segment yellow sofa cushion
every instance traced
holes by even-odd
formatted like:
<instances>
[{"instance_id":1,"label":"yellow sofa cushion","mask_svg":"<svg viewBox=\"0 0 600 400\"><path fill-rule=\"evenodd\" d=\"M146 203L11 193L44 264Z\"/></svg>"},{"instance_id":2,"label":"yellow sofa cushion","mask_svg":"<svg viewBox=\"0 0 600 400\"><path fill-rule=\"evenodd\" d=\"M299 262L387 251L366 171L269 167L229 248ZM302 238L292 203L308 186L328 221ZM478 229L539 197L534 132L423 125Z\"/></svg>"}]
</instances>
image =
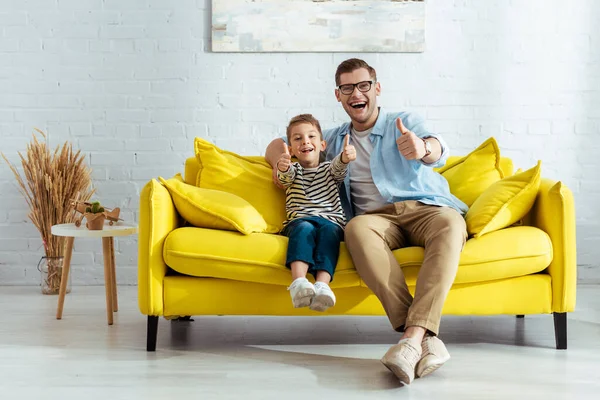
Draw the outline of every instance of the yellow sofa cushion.
<instances>
[{"instance_id":1,"label":"yellow sofa cushion","mask_svg":"<svg viewBox=\"0 0 600 400\"><path fill-rule=\"evenodd\" d=\"M179 176L166 180L159 176L160 182L168 189L178 213L187 221L197 227L201 227L226 230L236 230L247 235L254 232L264 232L267 228L267 224L255 208L245 200L233 194L222 191L195 187L182 181Z\"/></svg>"},{"instance_id":2,"label":"yellow sofa cushion","mask_svg":"<svg viewBox=\"0 0 600 400\"><path fill-rule=\"evenodd\" d=\"M468 239L461 254L455 284L474 283L523 276L540 272L547 268L553 258L553 247L549 236L539 228L528 226L504 228L479 238L472 238ZM393 253L405 275L409 286L416 284L417 275L424 257L424 249L420 247L409 247L396 250Z\"/></svg>"},{"instance_id":3,"label":"yellow sofa cushion","mask_svg":"<svg viewBox=\"0 0 600 400\"><path fill-rule=\"evenodd\" d=\"M165 242L163 255L166 263L174 270L182 274L200 277L209 277L268 284L289 285L291 280L290 271L284 266L288 240L285 236L259 233L247 236L234 232L187 227L177 229L170 233ZM454 284L488 281L526 275L542 271L549 265L552 259L552 245L547 234L536 227L512 227L494 232L480 238L468 240L461 255L459 269ZM338 262L332 284L333 288L365 286L355 269L344 243L342 243ZM392 253L403 269L409 285L414 285L423 259L423 247L410 247L396 250Z\"/></svg>"},{"instance_id":4,"label":"yellow sofa cushion","mask_svg":"<svg viewBox=\"0 0 600 400\"><path fill-rule=\"evenodd\" d=\"M286 217L285 208L285 192L274 185L272 178L272 169L264 158L254 157L245 157L219 148L213 144L201 138L195 138L195 153L200 165L197 182L197 186L202 188L220 190L234 194L242 198L252 205L262 216L266 222L267 226L264 232L271 233L279 232Z\"/></svg>"},{"instance_id":5,"label":"yellow sofa cushion","mask_svg":"<svg viewBox=\"0 0 600 400\"><path fill-rule=\"evenodd\" d=\"M468 233L476 237L510 226L525 216L532 207L539 189L541 177L541 161L536 166L528 170L503 179L493 184L477 198L465 216Z\"/></svg>"},{"instance_id":6,"label":"yellow sofa cushion","mask_svg":"<svg viewBox=\"0 0 600 400\"><path fill-rule=\"evenodd\" d=\"M487 140L469 154L437 170L448 182L451 193L457 197L470 207L477 198L492 184L504 178L504 174L500 166L500 150L493 136Z\"/></svg>"},{"instance_id":7,"label":"yellow sofa cushion","mask_svg":"<svg viewBox=\"0 0 600 400\"><path fill-rule=\"evenodd\" d=\"M502 173L504 177L509 176L515 174L513 162L511 158L505 156L501 156L499 166ZM440 170L444 170L448 166L455 163L459 160L465 156L449 156L444 166L438 168L434 168L435 171L439 173ZM191 157L187 160L193 160L193 162L197 163L195 157ZM196 176L194 173L193 178L195 182ZM185 173L187 174L187 168ZM187 182L187 175L186 179Z\"/></svg>"},{"instance_id":8,"label":"yellow sofa cushion","mask_svg":"<svg viewBox=\"0 0 600 400\"><path fill-rule=\"evenodd\" d=\"M164 247L164 260L172 269L185 275L222 278L234 280L283 285L289 285L291 281L291 272L285 266L288 238L281 235L259 233L247 236L232 232L190 227L175 229L169 236ZM360 286L359 278L351 263L349 254L342 242L337 269L331 287L343 287Z\"/></svg>"}]
</instances>

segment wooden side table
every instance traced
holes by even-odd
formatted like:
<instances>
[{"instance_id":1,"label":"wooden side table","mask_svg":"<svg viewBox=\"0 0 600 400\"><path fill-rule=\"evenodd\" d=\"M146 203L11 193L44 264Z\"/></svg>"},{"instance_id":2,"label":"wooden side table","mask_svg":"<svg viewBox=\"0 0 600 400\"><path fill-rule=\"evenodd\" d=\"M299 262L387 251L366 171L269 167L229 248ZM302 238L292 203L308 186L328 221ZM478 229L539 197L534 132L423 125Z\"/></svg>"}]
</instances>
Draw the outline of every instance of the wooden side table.
<instances>
[{"instance_id":1,"label":"wooden side table","mask_svg":"<svg viewBox=\"0 0 600 400\"><path fill-rule=\"evenodd\" d=\"M125 236L137 233L137 226L119 222L111 226L106 222L103 230L88 230L83 223L79 228L74 223L68 224L62 224L51 226L51 232L53 235L66 237L66 244L61 282L59 294L56 318L61 319L62 315L70 267L73 245L75 237L86 238L102 238L104 266L104 271L106 298L107 316L108 325L113 325L113 312L118 311L118 303L116 277L115 271L114 236Z\"/></svg>"}]
</instances>

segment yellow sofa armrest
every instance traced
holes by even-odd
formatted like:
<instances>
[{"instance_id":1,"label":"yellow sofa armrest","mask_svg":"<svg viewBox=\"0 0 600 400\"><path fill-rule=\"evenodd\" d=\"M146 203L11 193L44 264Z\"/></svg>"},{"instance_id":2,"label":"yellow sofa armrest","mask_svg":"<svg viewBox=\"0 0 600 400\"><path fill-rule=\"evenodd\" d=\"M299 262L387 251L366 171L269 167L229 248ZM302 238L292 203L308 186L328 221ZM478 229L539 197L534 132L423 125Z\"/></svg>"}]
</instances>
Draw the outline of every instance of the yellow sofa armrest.
<instances>
[{"instance_id":1,"label":"yellow sofa armrest","mask_svg":"<svg viewBox=\"0 0 600 400\"><path fill-rule=\"evenodd\" d=\"M140 194L140 204L138 256L138 304L142 315L157 316L163 315L163 282L167 269L163 256L163 247L166 236L179 226L179 218L171 197L167 189L154 179L146 184Z\"/></svg>"},{"instance_id":2,"label":"yellow sofa armrest","mask_svg":"<svg viewBox=\"0 0 600 400\"><path fill-rule=\"evenodd\" d=\"M540 228L550 236L553 248L553 259L546 271L552 276L552 306L553 312L570 312L574 310L576 301L577 268L576 253L576 235L574 202L572 192L563 184L543 177L535 203L531 211L530 216L532 225Z\"/></svg>"}]
</instances>

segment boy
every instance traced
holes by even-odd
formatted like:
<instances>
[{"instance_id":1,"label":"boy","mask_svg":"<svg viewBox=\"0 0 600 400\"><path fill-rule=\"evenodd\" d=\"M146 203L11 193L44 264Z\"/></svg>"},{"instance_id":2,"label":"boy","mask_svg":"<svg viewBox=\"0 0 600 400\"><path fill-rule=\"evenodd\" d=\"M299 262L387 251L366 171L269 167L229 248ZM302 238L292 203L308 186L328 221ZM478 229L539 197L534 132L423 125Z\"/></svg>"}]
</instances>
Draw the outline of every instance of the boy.
<instances>
[{"instance_id":1,"label":"boy","mask_svg":"<svg viewBox=\"0 0 600 400\"><path fill-rule=\"evenodd\" d=\"M345 138L343 151L331 161L319 163L321 153L326 147L319 122L311 114L301 114L291 119L287 129L288 147L276 164L278 181L286 188L286 212L287 216L282 233L289 238L286 262L286 266L291 269L293 282L288 289L295 308L310 306L311 310L324 311L335 304L336 298L329 286L333 276L338 257L340 243L343 239L344 233L343 228L346 222L339 195L338 187L346 176L348 163L356 159L356 150L349 142L349 134ZM316 281L314 285L305 278L308 271L314 276ZM298 162L292 163L290 153L297 158Z\"/></svg>"}]
</instances>

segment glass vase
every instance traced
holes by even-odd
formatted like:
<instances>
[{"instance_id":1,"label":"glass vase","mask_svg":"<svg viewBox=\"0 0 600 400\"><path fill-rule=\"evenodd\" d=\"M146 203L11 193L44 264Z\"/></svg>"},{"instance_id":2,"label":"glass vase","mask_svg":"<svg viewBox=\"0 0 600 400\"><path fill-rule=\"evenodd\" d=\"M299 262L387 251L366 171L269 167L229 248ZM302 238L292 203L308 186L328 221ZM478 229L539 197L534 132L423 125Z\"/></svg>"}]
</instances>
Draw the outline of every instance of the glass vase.
<instances>
[{"instance_id":1,"label":"glass vase","mask_svg":"<svg viewBox=\"0 0 600 400\"><path fill-rule=\"evenodd\" d=\"M38 264L38 269L41 275L41 286L42 294L59 294L62 276L64 259L62 256L54 257L43 256ZM70 293L71 289L71 274L68 275L66 293Z\"/></svg>"}]
</instances>

